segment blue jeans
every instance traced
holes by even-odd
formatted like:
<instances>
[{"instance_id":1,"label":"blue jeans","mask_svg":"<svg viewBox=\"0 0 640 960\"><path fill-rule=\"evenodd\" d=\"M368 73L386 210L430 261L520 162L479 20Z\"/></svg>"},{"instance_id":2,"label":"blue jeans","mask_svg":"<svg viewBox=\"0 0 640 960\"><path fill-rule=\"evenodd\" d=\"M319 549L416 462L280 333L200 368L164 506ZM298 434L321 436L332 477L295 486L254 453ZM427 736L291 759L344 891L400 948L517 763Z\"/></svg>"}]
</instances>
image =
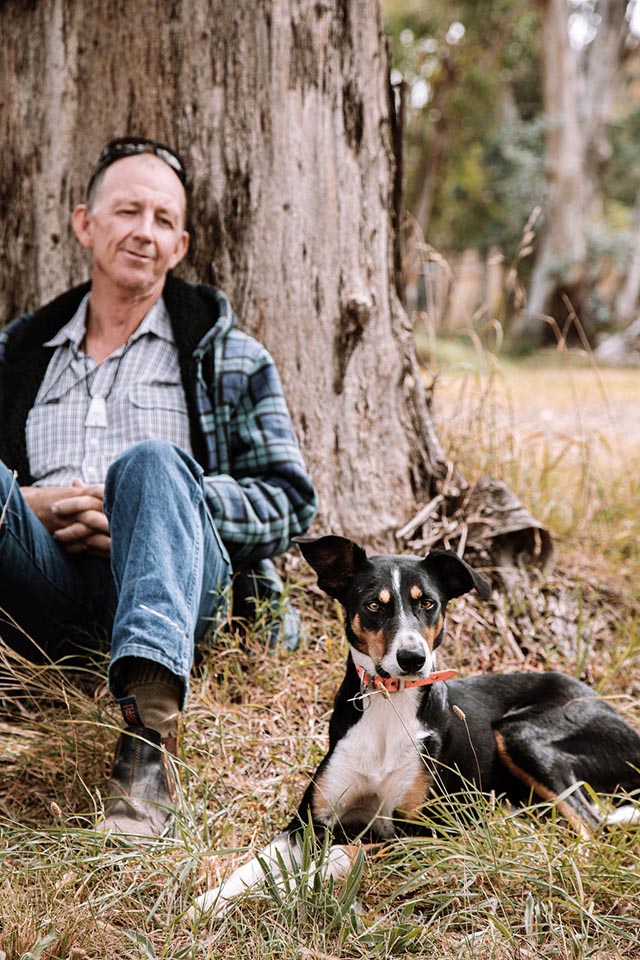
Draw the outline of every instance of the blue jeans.
<instances>
[{"instance_id":1,"label":"blue jeans","mask_svg":"<svg viewBox=\"0 0 640 960\"><path fill-rule=\"evenodd\" d=\"M141 657L161 664L183 679L186 696L195 640L201 638L220 604L225 603L232 572L229 557L206 506L201 467L177 446L163 441L144 441L129 448L110 465L105 484L105 511L110 521L111 559L65 553L27 505L10 471L0 461L0 502L6 510L0 533L0 634L16 651L32 660L59 660L95 645L96 627L101 627L111 634L111 667L123 657Z\"/></svg>"}]
</instances>

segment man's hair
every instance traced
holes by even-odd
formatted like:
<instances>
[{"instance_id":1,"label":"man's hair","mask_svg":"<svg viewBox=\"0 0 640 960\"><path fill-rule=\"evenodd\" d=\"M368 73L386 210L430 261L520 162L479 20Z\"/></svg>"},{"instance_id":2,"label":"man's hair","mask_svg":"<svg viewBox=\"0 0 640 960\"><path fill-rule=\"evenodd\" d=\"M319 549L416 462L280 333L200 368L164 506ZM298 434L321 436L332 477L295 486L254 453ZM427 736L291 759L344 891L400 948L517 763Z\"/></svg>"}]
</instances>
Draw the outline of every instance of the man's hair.
<instances>
[{"instance_id":1,"label":"man's hair","mask_svg":"<svg viewBox=\"0 0 640 960\"><path fill-rule=\"evenodd\" d=\"M126 157L146 154L155 155L171 168L182 184L186 195L187 189L187 177L185 165L179 154L172 148L160 142L141 137L130 136L115 139L106 144L99 156L93 168L88 184L86 200L87 205L90 209L94 204L101 184L107 169L115 162Z\"/></svg>"},{"instance_id":2,"label":"man's hair","mask_svg":"<svg viewBox=\"0 0 640 960\"><path fill-rule=\"evenodd\" d=\"M87 191L86 204L89 209L92 209L95 203L96 198L108 167L103 168L96 176L91 178Z\"/></svg>"}]
</instances>

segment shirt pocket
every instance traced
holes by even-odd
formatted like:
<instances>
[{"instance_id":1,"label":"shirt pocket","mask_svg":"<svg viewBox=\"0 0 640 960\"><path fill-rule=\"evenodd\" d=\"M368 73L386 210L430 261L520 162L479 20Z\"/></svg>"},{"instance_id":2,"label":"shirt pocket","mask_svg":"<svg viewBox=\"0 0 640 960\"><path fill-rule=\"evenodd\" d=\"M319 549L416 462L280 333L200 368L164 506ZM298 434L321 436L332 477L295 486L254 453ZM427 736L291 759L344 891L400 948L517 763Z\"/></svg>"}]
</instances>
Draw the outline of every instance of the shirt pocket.
<instances>
[{"instance_id":1,"label":"shirt pocket","mask_svg":"<svg viewBox=\"0 0 640 960\"><path fill-rule=\"evenodd\" d=\"M165 440L173 443L191 453L189 417L185 394L181 385L162 382L155 382L146 384L135 384L131 386L126 397L124 413L127 434L132 444L147 439Z\"/></svg>"},{"instance_id":2,"label":"shirt pocket","mask_svg":"<svg viewBox=\"0 0 640 960\"><path fill-rule=\"evenodd\" d=\"M81 414L82 406L77 407L57 402L35 404L28 414L26 425L27 454L31 473L35 480L47 483L65 483L69 481L59 479L58 471L67 471L80 476L83 446L83 422Z\"/></svg>"}]
</instances>

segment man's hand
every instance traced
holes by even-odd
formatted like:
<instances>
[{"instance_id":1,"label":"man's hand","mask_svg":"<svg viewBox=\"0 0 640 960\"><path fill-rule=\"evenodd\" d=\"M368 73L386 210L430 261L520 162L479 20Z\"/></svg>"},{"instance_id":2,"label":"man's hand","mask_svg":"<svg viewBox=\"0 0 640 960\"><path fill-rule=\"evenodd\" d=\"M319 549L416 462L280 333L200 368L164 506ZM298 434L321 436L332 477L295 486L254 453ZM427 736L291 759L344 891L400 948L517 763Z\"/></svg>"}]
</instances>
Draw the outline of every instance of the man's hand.
<instances>
[{"instance_id":1,"label":"man's hand","mask_svg":"<svg viewBox=\"0 0 640 960\"><path fill-rule=\"evenodd\" d=\"M104 484L89 485L75 478L66 496L54 502L51 507L52 514L62 525L53 532L54 537L68 553L76 553L87 552L108 558L110 551L110 541L108 520L104 512Z\"/></svg>"},{"instance_id":2,"label":"man's hand","mask_svg":"<svg viewBox=\"0 0 640 960\"><path fill-rule=\"evenodd\" d=\"M103 504L104 484L89 485L78 479L74 479L70 487L23 487L22 492L29 506L47 529L69 554L86 552L108 558L110 551L109 527Z\"/></svg>"}]
</instances>

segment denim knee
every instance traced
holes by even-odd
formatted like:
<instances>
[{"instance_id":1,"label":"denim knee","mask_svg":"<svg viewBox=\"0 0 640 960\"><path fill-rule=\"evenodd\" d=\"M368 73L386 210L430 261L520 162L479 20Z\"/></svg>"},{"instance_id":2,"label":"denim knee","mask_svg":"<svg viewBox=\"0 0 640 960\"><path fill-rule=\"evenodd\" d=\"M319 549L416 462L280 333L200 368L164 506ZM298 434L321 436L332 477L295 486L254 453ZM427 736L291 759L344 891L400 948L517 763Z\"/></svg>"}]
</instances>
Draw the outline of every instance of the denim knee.
<instances>
[{"instance_id":1,"label":"denim knee","mask_svg":"<svg viewBox=\"0 0 640 960\"><path fill-rule=\"evenodd\" d=\"M105 504L108 513L112 500L114 489L126 473L130 472L138 478L143 477L154 478L159 484L162 478L176 469L183 475L185 468L192 476L195 483L199 486L204 470L188 453L169 441L150 439L133 444L114 460L108 469L105 486Z\"/></svg>"},{"instance_id":2,"label":"denim knee","mask_svg":"<svg viewBox=\"0 0 640 960\"><path fill-rule=\"evenodd\" d=\"M117 471L131 464L138 465L143 468L162 469L170 464L181 461L189 465L194 464L197 472L201 474L202 470L192 457L175 444L166 440L148 439L134 444L129 447L113 461L109 468L108 475L113 471Z\"/></svg>"}]
</instances>

